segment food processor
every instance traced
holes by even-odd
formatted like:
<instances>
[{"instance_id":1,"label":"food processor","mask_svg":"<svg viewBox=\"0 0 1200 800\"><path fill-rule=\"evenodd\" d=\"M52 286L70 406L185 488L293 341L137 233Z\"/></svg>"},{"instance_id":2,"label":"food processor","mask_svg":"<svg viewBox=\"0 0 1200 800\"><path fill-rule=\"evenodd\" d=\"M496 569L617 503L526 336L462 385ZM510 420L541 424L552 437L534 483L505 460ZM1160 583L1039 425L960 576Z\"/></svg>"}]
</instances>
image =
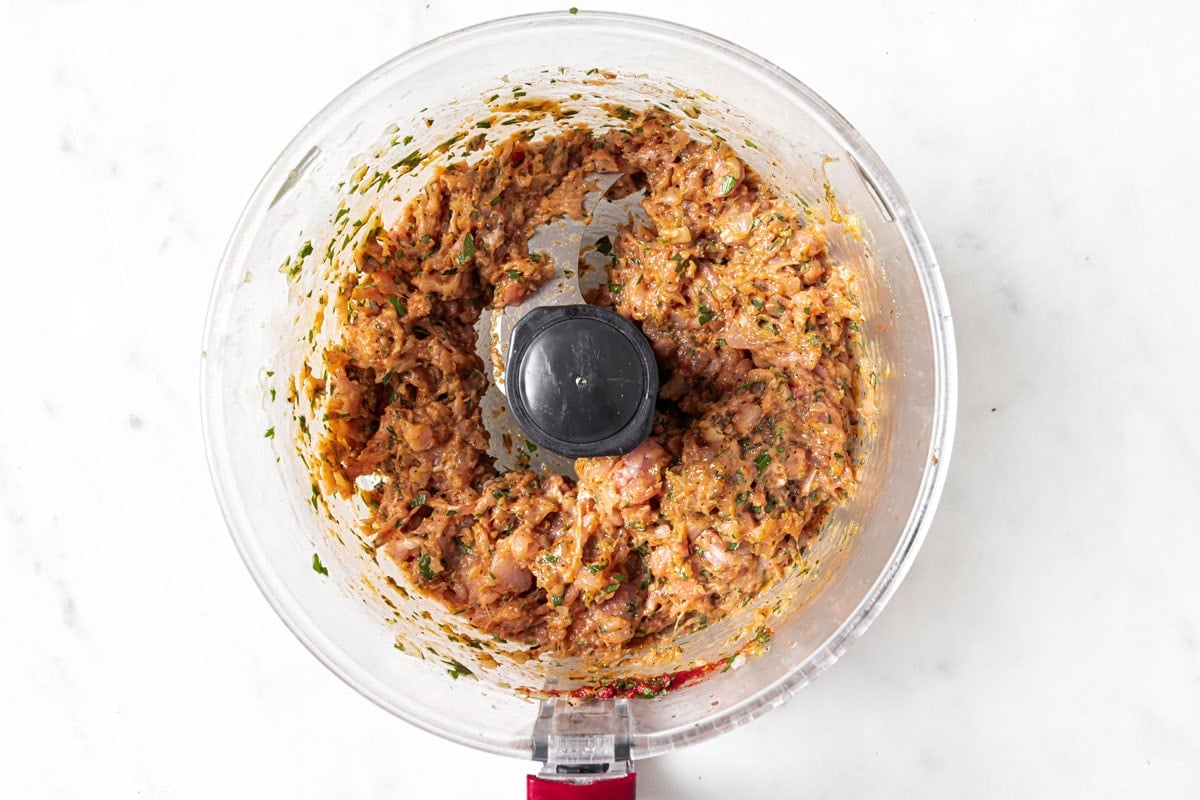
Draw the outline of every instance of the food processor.
<instances>
[{"instance_id":1,"label":"food processor","mask_svg":"<svg viewBox=\"0 0 1200 800\"><path fill-rule=\"evenodd\" d=\"M634 762L716 736L771 709L832 664L880 612L915 557L942 490L953 434L956 392L954 345L948 304L929 241L891 174L857 132L829 105L785 71L720 38L672 23L620 14L563 12L504 18L437 38L386 63L344 91L297 134L257 186L232 234L214 285L202 358L202 405L210 468L228 526L248 569L281 619L321 662L371 701L424 730L474 748L542 762L527 788L528 797L633 797ZM659 647L598 668L584 660L531 654L526 646L487 638L416 589L376 554L359 524L369 512L357 490L320 469L322 347L337 339L336 288L354 264L354 250L379 225L388 226L438 166L461 156L465 131L493 143L517 132L539 137L578 123L603 126L613 105L636 109L658 104L697 136L719 135L769 184L824 226L830 256L851 268L864 319L859 345L864 425L856 449L858 492L835 511L807 553L805 567L758 595L740 611Z\"/></svg>"}]
</instances>

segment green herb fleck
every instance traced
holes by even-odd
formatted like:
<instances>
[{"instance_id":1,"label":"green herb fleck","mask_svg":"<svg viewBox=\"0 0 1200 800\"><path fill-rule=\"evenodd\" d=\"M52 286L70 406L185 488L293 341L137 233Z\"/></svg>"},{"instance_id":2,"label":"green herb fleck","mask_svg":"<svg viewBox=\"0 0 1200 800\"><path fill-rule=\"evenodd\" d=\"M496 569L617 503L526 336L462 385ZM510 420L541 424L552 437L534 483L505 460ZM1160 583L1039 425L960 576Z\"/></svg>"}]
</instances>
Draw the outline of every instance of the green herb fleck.
<instances>
[{"instance_id":1,"label":"green herb fleck","mask_svg":"<svg viewBox=\"0 0 1200 800\"><path fill-rule=\"evenodd\" d=\"M318 554L314 552L312 562L312 569L319 574L327 576L329 574L327 568L322 563Z\"/></svg>"},{"instance_id":2,"label":"green herb fleck","mask_svg":"<svg viewBox=\"0 0 1200 800\"><path fill-rule=\"evenodd\" d=\"M275 428L272 426L267 429L264 433L264 438L273 439L275 435Z\"/></svg>"},{"instance_id":3,"label":"green herb fleck","mask_svg":"<svg viewBox=\"0 0 1200 800\"><path fill-rule=\"evenodd\" d=\"M422 506L426 504L428 500L427 492L422 491L416 494L410 502L410 507L414 508Z\"/></svg>"},{"instance_id":4,"label":"green herb fleck","mask_svg":"<svg viewBox=\"0 0 1200 800\"><path fill-rule=\"evenodd\" d=\"M475 253L475 245L472 233L468 232L464 239L462 248L454 261L460 266L464 265L467 261L473 257Z\"/></svg>"},{"instance_id":5,"label":"green herb fleck","mask_svg":"<svg viewBox=\"0 0 1200 800\"><path fill-rule=\"evenodd\" d=\"M477 123L475 127L477 128L488 129L491 127L491 122L486 120Z\"/></svg>"},{"instance_id":6,"label":"green herb fleck","mask_svg":"<svg viewBox=\"0 0 1200 800\"><path fill-rule=\"evenodd\" d=\"M407 305L401 301L399 297L392 295L389 297L389 301L396 313L398 318L402 318L406 316L407 312Z\"/></svg>"},{"instance_id":7,"label":"green herb fleck","mask_svg":"<svg viewBox=\"0 0 1200 800\"><path fill-rule=\"evenodd\" d=\"M311 241L306 241L299 251L297 257L304 258L312 254L313 250L313 245Z\"/></svg>"},{"instance_id":8,"label":"green herb fleck","mask_svg":"<svg viewBox=\"0 0 1200 800\"><path fill-rule=\"evenodd\" d=\"M392 166L392 169L398 169L402 167L410 170L416 166L420 161L422 157L422 152L418 149L413 151Z\"/></svg>"},{"instance_id":9,"label":"green herb fleck","mask_svg":"<svg viewBox=\"0 0 1200 800\"><path fill-rule=\"evenodd\" d=\"M521 280L522 274L518 270L514 269L507 269L506 274L510 279L516 281Z\"/></svg>"},{"instance_id":10,"label":"green herb fleck","mask_svg":"<svg viewBox=\"0 0 1200 800\"><path fill-rule=\"evenodd\" d=\"M753 460L756 466L760 475L772 461L772 459L770 455L766 453L762 453Z\"/></svg>"},{"instance_id":11,"label":"green herb fleck","mask_svg":"<svg viewBox=\"0 0 1200 800\"><path fill-rule=\"evenodd\" d=\"M449 667L448 673L452 678L456 680L460 677L465 676L474 678L474 673L456 660L451 659L443 662Z\"/></svg>"},{"instance_id":12,"label":"green herb fleck","mask_svg":"<svg viewBox=\"0 0 1200 800\"><path fill-rule=\"evenodd\" d=\"M735 551L739 548L740 544L739 542L729 542L727 545L726 550L731 552Z\"/></svg>"},{"instance_id":13,"label":"green herb fleck","mask_svg":"<svg viewBox=\"0 0 1200 800\"><path fill-rule=\"evenodd\" d=\"M573 6L568 9L569 14L574 15L578 14L578 8Z\"/></svg>"},{"instance_id":14,"label":"green herb fleck","mask_svg":"<svg viewBox=\"0 0 1200 800\"><path fill-rule=\"evenodd\" d=\"M751 140L747 138L748 139L744 139L744 143L749 147L753 149L758 149L758 145Z\"/></svg>"},{"instance_id":15,"label":"green herb fleck","mask_svg":"<svg viewBox=\"0 0 1200 800\"><path fill-rule=\"evenodd\" d=\"M719 189L720 196L724 196L729 195L737 185L737 179L731 175L727 175L722 178Z\"/></svg>"},{"instance_id":16,"label":"green herb fleck","mask_svg":"<svg viewBox=\"0 0 1200 800\"><path fill-rule=\"evenodd\" d=\"M432 580L434 577L434 573L431 567L431 557L428 553L423 553L417 558L419 574L423 580Z\"/></svg>"},{"instance_id":17,"label":"green herb fleck","mask_svg":"<svg viewBox=\"0 0 1200 800\"><path fill-rule=\"evenodd\" d=\"M714 312L705 303L699 303L699 311L698 320L700 325L705 325L713 318Z\"/></svg>"},{"instance_id":18,"label":"green herb fleck","mask_svg":"<svg viewBox=\"0 0 1200 800\"><path fill-rule=\"evenodd\" d=\"M563 595L555 595L551 597L552 606L557 607L561 605L563 601Z\"/></svg>"}]
</instances>

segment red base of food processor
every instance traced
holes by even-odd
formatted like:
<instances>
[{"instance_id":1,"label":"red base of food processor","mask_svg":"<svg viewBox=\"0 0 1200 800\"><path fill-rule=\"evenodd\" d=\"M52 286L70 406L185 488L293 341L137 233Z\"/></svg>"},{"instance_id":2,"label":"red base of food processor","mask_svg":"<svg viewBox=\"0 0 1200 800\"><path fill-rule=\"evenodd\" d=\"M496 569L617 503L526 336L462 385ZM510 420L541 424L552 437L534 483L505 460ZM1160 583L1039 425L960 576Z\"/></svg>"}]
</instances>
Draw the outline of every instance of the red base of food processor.
<instances>
[{"instance_id":1,"label":"red base of food processor","mask_svg":"<svg viewBox=\"0 0 1200 800\"><path fill-rule=\"evenodd\" d=\"M628 774L617 778L603 778L587 783L575 783L529 775L527 779L527 800L636 800L636 774Z\"/></svg>"}]
</instances>

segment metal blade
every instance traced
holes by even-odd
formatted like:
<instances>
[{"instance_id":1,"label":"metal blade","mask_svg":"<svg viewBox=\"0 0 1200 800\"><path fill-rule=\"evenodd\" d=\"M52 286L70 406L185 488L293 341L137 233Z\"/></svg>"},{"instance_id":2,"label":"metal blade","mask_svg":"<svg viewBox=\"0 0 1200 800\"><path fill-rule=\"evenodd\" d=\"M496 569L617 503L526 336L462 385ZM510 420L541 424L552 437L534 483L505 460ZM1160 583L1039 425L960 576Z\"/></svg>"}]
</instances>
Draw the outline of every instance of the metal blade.
<instances>
[{"instance_id":1,"label":"metal blade","mask_svg":"<svg viewBox=\"0 0 1200 800\"><path fill-rule=\"evenodd\" d=\"M505 371L513 326L533 308L550 305L572 305L584 303L583 294L606 280L609 257L591 249L581 265L580 252L585 241L590 246L605 236L614 238L621 227L633 219L644 220L645 214L640 204L643 194L639 192L617 201L607 201L603 197L621 177L621 173L603 173L591 177L595 190L584 195L584 219L557 218L537 228L528 243L528 250L550 260L555 273L522 303L498 309L485 309L476 325L477 353L485 365L490 385L481 402L482 419L489 436L489 452L500 470L533 469L543 474L555 473L575 479L574 459L534 447L527 439L508 408L505 392Z\"/></svg>"}]
</instances>

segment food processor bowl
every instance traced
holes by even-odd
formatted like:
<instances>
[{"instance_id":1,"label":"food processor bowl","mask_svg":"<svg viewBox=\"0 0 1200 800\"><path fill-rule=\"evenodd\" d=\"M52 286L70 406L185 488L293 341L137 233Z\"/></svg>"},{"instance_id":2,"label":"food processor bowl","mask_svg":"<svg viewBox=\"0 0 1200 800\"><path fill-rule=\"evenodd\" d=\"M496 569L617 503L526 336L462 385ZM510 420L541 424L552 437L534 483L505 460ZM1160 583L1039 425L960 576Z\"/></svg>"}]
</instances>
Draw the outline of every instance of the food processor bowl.
<instances>
[{"instance_id":1,"label":"food processor bowl","mask_svg":"<svg viewBox=\"0 0 1200 800\"><path fill-rule=\"evenodd\" d=\"M246 206L222 260L211 300L201 369L204 425L213 480L233 539L254 578L279 616L316 657L364 696L411 723L454 741L496 753L555 762L649 757L706 739L765 713L829 666L878 614L911 564L932 518L946 471L955 418L955 356L949 308L933 253L918 220L880 158L833 108L785 71L722 39L677 24L618 14L565 12L505 18L440 37L391 60L347 89L302 129L270 168ZM530 658L519 645L489 641L403 584L403 578L379 563L354 523L365 512L360 499L340 499L312 477L322 414L305 376L320 377L319 346L336 334L330 309L356 246L378 220L387 225L439 164L459 156L461 132L486 133L489 143L523 129L536 137L571 123L612 124L604 102L634 109L658 103L700 135L721 135L753 169L827 227L829 252L854 270L865 322L861 332L861 403L867 423L856 448L861 480L857 494L837 510L808 553L806 568L764 593L739 613L680 639L665 662L634 657L599 674L580 661ZM570 703L552 699L588 683L716 665L711 676L650 699ZM539 114L528 101L545 99L569 117ZM758 653L738 656L748 641Z\"/></svg>"}]
</instances>

